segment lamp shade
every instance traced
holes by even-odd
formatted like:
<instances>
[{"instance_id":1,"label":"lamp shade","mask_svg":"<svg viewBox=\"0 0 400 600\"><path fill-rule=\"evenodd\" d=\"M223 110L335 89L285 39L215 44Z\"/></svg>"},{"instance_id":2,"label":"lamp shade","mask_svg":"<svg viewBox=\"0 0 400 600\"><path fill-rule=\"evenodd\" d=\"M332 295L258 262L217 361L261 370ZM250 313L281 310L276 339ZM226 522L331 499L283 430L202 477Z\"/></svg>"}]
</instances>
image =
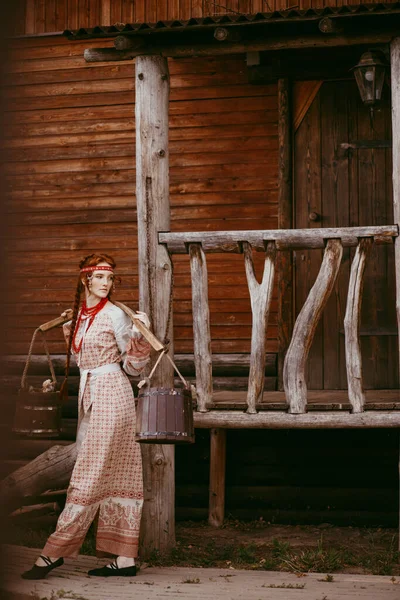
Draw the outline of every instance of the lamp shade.
<instances>
[{"instance_id":1,"label":"lamp shade","mask_svg":"<svg viewBox=\"0 0 400 600\"><path fill-rule=\"evenodd\" d=\"M358 64L353 69L356 81L363 103L371 107L381 100L382 92L387 65L382 59L379 52L368 51L362 55Z\"/></svg>"}]
</instances>

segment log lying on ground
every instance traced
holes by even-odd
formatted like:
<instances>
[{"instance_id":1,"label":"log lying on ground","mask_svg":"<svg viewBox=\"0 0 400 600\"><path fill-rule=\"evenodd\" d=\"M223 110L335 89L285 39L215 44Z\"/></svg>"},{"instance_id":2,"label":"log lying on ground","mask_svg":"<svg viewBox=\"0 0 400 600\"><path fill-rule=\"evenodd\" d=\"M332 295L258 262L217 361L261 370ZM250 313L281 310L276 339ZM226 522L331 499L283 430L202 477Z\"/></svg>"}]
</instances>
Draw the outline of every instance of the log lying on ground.
<instances>
[{"instance_id":1,"label":"log lying on ground","mask_svg":"<svg viewBox=\"0 0 400 600\"><path fill-rule=\"evenodd\" d=\"M59 489L67 486L76 460L77 454L76 442L67 446L53 446L45 452L37 457L26 465L15 471L0 483L0 513L3 517L22 506L24 497L29 496L36 496L50 489Z\"/></svg>"}]
</instances>

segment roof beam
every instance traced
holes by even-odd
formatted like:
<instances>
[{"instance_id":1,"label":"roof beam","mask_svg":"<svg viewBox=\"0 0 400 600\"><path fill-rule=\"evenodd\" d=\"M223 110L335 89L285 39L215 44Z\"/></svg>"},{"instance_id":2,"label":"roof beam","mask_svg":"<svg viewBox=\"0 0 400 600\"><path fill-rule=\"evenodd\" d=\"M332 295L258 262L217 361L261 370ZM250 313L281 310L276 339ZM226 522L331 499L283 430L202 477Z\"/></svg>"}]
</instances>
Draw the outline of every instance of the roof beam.
<instances>
[{"instance_id":1,"label":"roof beam","mask_svg":"<svg viewBox=\"0 0 400 600\"><path fill-rule=\"evenodd\" d=\"M207 56L242 53L258 51L271 51L293 49L336 47L369 44L381 44L390 42L398 33L397 29L372 33L365 33L346 35L329 35L289 36L255 39L247 42L229 43L222 43L215 42L207 44L157 45L149 45L145 44L140 48L121 50L105 48L86 49L84 53L85 61L90 62L117 61L131 60L140 55L160 55L166 57L174 57Z\"/></svg>"}]
</instances>

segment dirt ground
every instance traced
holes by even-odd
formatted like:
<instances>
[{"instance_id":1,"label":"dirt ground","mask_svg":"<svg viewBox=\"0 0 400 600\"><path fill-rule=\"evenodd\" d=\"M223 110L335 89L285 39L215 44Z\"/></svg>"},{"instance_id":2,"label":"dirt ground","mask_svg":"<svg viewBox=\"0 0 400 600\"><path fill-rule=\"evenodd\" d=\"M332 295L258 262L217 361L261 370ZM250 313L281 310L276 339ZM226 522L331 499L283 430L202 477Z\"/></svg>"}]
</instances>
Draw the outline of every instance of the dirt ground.
<instances>
[{"instance_id":1,"label":"dirt ground","mask_svg":"<svg viewBox=\"0 0 400 600\"><path fill-rule=\"evenodd\" d=\"M219 544L231 543L240 544L252 544L259 545L270 544L276 539L283 543L287 543L296 548L313 548L322 537L324 545L347 546L354 548L368 548L372 543L376 548L385 549L397 535L397 529L375 529L352 527L337 527L328 523L314 526L306 525L287 525L269 524L264 521L252 522L229 521L221 528L215 528L203 523L177 523L176 527L177 537L181 543L187 543L200 546L204 545L206 539L213 540Z\"/></svg>"},{"instance_id":2,"label":"dirt ground","mask_svg":"<svg viewBox=\"0 0 400 600\"><path fill-rule=\"evenodd\" d=\"M299 574L309 572L367 574L400 576L400 555L398 551L398 535L395 529L349 527L337 527L327 523L315 526L305 525L285 525L271 524L261 520L249 522L226 520L223 528L210 527L207 522L177 522L176 527L176 547L163 554L157 551L148 552L142 563L152 566L205 567L275 571L287 571ZM43 546L48 535L53 531L57 514L42 519L20 522L14 521L3 534L4 542L22 546L39 548ZM83 555L95 555L95 534L91 528L81 551Z\"/></svg>"},{"instance_id":3,"label":"dirt ground","mask_svg":"<svg viewBox=\"0 0 400 600\"><path fill-rule=\"evenodd\" d=\"M214 528L205 523L178 523L176 528L177 548L181 549L182 558L200 559L212 550L214 566L222 567L231 564L237 564L244 568L275 568L283 570L304 571L338 571L346 573L400 574L400 553L398 553L398 535L395 529L344 527L333 526L328 523L314 526L306 525L285 525L269 524L264 521L250 522L229 521L221 528ZM231 553L230 558L224 558L224 554Z\"/></svg>"}]
</instances>

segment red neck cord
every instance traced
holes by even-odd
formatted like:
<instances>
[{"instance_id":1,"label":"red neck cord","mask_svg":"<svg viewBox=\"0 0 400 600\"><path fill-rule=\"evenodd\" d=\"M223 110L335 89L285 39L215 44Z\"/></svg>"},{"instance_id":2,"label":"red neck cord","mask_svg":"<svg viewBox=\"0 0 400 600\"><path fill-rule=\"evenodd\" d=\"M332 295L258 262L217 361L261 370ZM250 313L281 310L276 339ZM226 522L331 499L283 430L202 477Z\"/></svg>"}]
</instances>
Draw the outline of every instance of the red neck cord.
<instances>
[{"instance_id":1,"label":"red neck cord","mask_svg":"<svg viewBox=\"0 0 400 600\"><path fill-rule=\"evenodd\" d=\"M78 345L77 346L75 342L79 327L83 317L89 317L88 325L86 331L87 332L93 322L95 317L102 309L108 301L107 297L99 301L99 303L92 307L88 308L84 300L79 314L79 316L75 328L72 344L72 348L75 354L79 353L82 347L83 339L83 334Z\"/></svg>"}]
</instances>

